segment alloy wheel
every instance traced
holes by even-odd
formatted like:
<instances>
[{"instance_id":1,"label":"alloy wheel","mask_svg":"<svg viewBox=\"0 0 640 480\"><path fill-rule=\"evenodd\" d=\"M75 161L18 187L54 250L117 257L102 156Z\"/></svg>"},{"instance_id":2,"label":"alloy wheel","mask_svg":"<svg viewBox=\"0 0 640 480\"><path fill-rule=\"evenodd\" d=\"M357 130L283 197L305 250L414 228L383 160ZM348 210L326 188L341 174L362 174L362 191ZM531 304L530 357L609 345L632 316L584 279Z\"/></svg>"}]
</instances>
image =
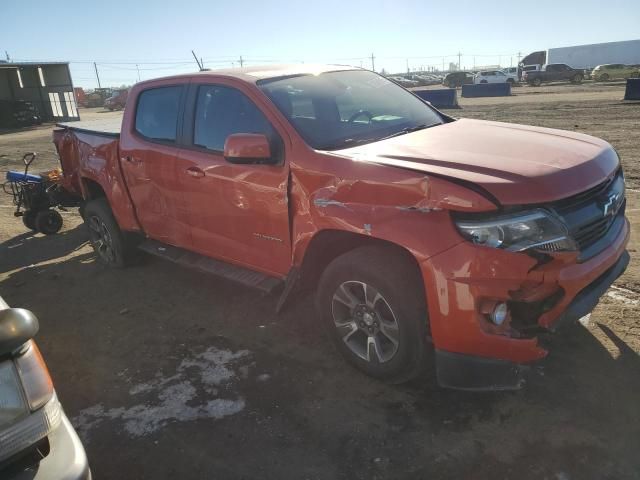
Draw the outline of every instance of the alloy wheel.
<instances>
[{"instance_id":1,"label":"alloy wheel","mask_svg":"<svg viewBox=\"0 0 640 480\"><path fill-rule=\"evenodd\" d=\"M366 361L376 363L384 363L390 361L398 351L400 335L398 322L390 305L377 289L366 283L359 281L345 281L337 288L332 299L332 313L335 326L343 342L354 354Z\"/></svg>"},{"instance_id":2,"label":"alloy wheel","mask_svg":"<svg viewBox=\"0 0 640 480\"><path fill-rule=\"evenodd\" d=\"M112 237L105 223L97 216L92 216L87 219L90 235L91 242L95 250L102 259L107 263L113 263L116 258L115 250L114 250Z\"/></svg>"}]
</instances>

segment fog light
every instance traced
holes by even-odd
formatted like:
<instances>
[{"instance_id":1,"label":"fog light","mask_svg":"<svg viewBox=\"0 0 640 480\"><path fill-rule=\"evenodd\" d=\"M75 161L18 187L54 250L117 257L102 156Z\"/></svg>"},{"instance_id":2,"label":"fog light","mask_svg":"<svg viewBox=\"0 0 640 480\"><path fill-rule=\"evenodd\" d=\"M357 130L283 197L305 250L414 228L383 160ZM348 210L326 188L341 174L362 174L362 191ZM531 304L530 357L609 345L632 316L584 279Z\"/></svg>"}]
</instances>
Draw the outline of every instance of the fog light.
<instances>
[{"instance_id":1,"label":"fog light","mask_svg":"<svg viewBox=\"0 0 640 480\"><path fill-rule=\"evenodd\" d=\"M489 315L491 320L495 325L499 326L503 324L507 317L508 313L508 309L507 304L503 302L498 302L495 306L493 310Z\"/></svg>"}]
</instances>

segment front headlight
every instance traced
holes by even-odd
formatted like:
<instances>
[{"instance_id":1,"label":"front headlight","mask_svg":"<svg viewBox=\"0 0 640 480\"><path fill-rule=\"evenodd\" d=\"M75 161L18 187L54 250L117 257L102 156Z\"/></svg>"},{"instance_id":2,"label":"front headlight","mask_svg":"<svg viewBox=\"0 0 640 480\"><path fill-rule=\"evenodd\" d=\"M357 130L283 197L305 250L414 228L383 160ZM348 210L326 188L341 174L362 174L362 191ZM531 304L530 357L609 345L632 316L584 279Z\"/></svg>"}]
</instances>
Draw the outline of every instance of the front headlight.
<instances>
[{"instance_id":1,"label":"front headlight","mask_svg":"<svg viewBox=\"0 0 640 480\"><path fill-rule=\"evenodd\" d=\"M456 224L459 230L464 237L476 244L516 252L537 248L546 251L566 251L577 250L576 244L569 236L566 226L543 209L535 209L527 212L481 220L457 220Z\"/></svg>"}]
</instances>

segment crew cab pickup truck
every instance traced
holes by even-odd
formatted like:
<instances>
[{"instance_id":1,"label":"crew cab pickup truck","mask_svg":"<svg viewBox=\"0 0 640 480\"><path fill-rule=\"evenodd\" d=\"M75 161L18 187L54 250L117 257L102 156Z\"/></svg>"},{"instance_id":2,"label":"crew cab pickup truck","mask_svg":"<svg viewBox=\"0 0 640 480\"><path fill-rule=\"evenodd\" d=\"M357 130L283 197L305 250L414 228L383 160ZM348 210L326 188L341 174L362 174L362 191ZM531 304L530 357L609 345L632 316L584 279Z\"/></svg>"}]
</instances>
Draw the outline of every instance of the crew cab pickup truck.
<instances>
[{"instance_id":1,"label":"crew cab pickup truck","mask_svg":"<svg viewBox=\"0 0 640 480\"><path fill-rule=\"evenodd\" d=\"M565 64L545 64L540 70L524 71L523 74L522 80L533 86L540 86L543 82L561 81L566 80L577 84L582 82L584 78L584 70L577 70Z\"/></svg>"},{"instance_id":2,"label":"crew cab pickup truck","mask_svg":"<svg viewBox=\"0 0 640 480\"><path fill-rule=\"evenodd\" d=\"M116 268L126 265L136 247L178 263L215 273L267 291L280 292L279 309L292 292L315 289L318 315L345 358L365 372L391 383L414 378L425 365L434 364L440 385L465 389L518 389L528 366L546 356L544 337L562 324L571 323L588 314L629 262L624 179L617 153L607 142L583 134L496 122L450 118L398 85L373 72L345 67L301 65L201 72L142 82L131 88L121 125L62 124L54 133L66 188L83 198L82 213L99 260Z\"/></svg>"}]
</instances>

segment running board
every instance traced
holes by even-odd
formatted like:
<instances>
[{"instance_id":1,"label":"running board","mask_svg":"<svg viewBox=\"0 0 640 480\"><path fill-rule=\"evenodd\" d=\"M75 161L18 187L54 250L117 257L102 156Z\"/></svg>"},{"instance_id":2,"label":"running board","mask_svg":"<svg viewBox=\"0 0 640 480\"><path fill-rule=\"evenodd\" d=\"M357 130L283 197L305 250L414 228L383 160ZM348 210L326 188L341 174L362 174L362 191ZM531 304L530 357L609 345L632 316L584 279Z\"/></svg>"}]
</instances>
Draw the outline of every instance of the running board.
<instances>
[{"instance_id":1,"label":"running board","mask_svg":"<svg viewBox=\"0 0 640 480\"><path fill-rule=\"evenodd\" d=\"M183 266L231 280L246 286L256 288L267 293L272 293L283 284L282 280L251 270L218 260L193 252L177 247L166 244L154 240L148 239L139 245L140 249L148 253L171 261L179 265Z\"/></svg>"}]
</instances>

